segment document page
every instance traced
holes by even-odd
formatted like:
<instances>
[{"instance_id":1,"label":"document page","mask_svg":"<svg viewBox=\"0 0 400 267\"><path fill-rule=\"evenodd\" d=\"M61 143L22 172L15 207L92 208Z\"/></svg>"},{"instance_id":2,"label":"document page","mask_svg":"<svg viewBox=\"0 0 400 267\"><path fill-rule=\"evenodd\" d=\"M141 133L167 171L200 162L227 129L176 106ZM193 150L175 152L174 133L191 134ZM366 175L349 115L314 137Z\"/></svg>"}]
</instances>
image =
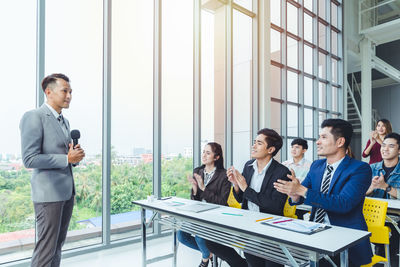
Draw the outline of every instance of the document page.
<instances>
[{"instance_id":1,"label":"document page","mask_svg":"<svg viewBox=\"0 0 400 267\"><path fill-rule=\"evenodd\" d=\"M277 227L288 230L307 234L310 234L315 233L329 228L331 227L325 224L306 221L284 217L275 217L271 219L266 221L263 221L262 224Z\"/></svg>"}]
</instances>

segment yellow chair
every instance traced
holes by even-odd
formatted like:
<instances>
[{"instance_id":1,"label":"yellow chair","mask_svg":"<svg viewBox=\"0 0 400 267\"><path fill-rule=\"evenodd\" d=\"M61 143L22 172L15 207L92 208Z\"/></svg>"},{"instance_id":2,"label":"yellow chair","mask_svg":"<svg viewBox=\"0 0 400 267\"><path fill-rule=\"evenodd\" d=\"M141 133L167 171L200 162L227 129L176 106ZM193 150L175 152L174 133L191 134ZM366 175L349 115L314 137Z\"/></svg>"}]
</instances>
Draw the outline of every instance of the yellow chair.
<instances>
[{"instance_id":1,"label":"yellow chair","mask_svg":"<svg viewBox=\"0 0 400 267\"><path fill-rule=\"evenodd\" d=\"M236 199L233 194L233 188L232 186L230 192L227 202L228 206L231 207L241 209L241 205Z\"/></svg>"},{"instance_id":2,"label":"yellow chair","mask_svg":"<svg viewBox=\"0 0 400 267\"><path fill-rule=\"evenodd\" d=\"M296 205L290 206L288 201L289 197L288 197L285 203L283 212L285 217L288 217L296 219L298 218L296 214L295 216L296 209Z\"/></svg>"},{"instance_id":3,"label":"yellow chair","mask_svg":"<svg viewBox=\"0 0 400 267\"><path fill-rule=\"evenodd\" d=\"M385 257L373 255L371 264L362 265L363 267L372 266L380 262L385 264L385 266L390 266L389 248L390 228L385 225L385 221L388 203L384 201L374 199L366 198L364 202L363 211L364 217L368 226L368 230L371 234L370 240L372 243L383 244L385 245Z\"/></svg>"}]
</instances>

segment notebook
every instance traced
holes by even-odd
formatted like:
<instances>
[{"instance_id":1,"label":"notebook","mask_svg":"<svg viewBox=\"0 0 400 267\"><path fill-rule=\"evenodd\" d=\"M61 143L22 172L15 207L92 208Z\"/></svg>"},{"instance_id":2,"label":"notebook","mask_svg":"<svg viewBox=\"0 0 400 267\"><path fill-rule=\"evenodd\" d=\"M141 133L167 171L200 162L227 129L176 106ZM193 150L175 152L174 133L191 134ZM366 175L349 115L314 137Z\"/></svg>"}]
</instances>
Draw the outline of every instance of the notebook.
<instances>
[{"instance_id":1,"label":"notebook","mask_svg":"<svg viewBox=\"0 0 400 267\"><path fill-rule=\"evenodd\" d=\"M185 211L189 211L199 213L197 212L202 212L208 210L219 208L220 207L216 205L212 205L204 203L197 203L193 204L187 205L180 207L177 208L177 209Z\"/></svg>"}]
</instances>

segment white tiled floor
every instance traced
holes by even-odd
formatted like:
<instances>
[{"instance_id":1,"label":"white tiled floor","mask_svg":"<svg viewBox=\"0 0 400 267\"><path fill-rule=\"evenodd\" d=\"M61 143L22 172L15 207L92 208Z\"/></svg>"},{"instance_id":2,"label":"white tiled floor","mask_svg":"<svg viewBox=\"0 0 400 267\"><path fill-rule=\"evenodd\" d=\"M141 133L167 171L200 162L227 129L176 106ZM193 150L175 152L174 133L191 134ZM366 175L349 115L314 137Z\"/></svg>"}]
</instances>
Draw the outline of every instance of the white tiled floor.
<instances>
[{"instance_id":1,"label":"white tiled floor","mask_svg":"<svg viewBox=\"0 0 400 267\"><path fill-rule=\"evenodd\" d=\"M119 247L73 257L61 260L61 267L120 267L140 267L142 263L141 243L136 243L136 244ZM197 267L200 262L201 256L200 252L191 249L180 244L178 247L177 266L180 267ZM148 241L147 246L147 254L148 258L152 257L165 255L172 252L172 237L170 236L154 240ZM172 266L172 258L148 265L150 267L167 267Z\"/></svg>"}]
</instances>

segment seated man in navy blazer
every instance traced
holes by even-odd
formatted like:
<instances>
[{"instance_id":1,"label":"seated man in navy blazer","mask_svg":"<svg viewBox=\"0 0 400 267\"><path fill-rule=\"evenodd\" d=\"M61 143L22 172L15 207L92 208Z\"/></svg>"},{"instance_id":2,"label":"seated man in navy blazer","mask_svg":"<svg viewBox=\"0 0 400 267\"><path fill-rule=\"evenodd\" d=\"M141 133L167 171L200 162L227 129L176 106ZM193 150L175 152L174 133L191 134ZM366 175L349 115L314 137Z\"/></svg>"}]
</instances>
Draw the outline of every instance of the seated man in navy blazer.
<instances>
[{"instance_id":1,"label":"seated man in navy blazer","mask_svg":"<svg viewBox=\"0 0 400 267\"><path fill-rule=\"evenodd\" d=\"M328 119L322 122L320 135L317 141L317 149L318 155L326 157L326 159L317 160L311 165L310 170L304 181L300 184L299 180L293 174L288 176L292 181L278 180L274 185L277 191L290 195L289 204L299 204L304 203L312 206L312 210L310 220L323 223L367 231L367 226L362 212L365 194L371 183L371 169L368 164L351 158L346 155L346 150L350 143L353 131L352 125L348 122L340 119ZM372 255L371 245L368 239L349 249L349 262L350 266L358 266L370 263ZM322 259L319 266L332 266L324 259ZM340 256L338 255L332 259L338 265L340 262Z\"/></svg>"},{"instance_id":2,"label":"seated man in navy blazer","mask_svg":"<svg viewBox=\"0 0 400 267\"><path fill-rule=\"evenodd\" d=\"M283 215L283 210L287 197L286 195L279 192L274 188L273 184L277 179L288 180L287 175L291 173L287 168L275 160L273 158L281 148L283 143L280 135L272 129L265 128L258 131L257 136L252 147L251 153L252 159L245 164L242 174L233 167L229 168L227 172L228 179L233 185L233 193L238 202L242 202L242 208L258 212L269 213L279 215ZM246 260L239 256L233 248L223 246L213 242L206 241L207 246L213 253L227 262L232 267L244 267L248 265L252 267L281 266L281 265L245 252Z\"/></svg>"}]
</instances>

